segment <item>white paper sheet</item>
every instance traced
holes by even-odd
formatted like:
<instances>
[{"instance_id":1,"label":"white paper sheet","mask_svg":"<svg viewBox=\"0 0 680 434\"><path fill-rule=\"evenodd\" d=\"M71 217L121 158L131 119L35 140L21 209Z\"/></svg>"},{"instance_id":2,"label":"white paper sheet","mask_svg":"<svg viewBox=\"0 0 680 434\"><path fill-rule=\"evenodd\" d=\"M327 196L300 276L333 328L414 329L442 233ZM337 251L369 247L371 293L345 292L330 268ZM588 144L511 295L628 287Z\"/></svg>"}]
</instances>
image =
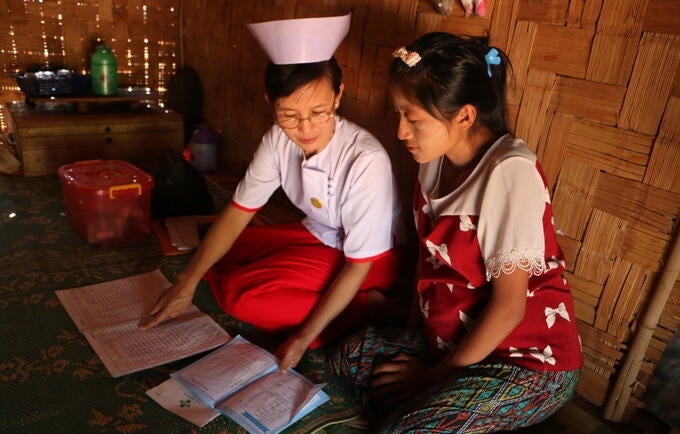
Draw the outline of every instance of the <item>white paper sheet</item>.
<instances>
[{"instance_id":1,"label":"white paper sheet","mask_svg":"<svg viewBox=\"0 0 680 434\"><path fill-rule=\"evenodd\" d=\"M180 316L147 330L140 330L137 325L144 313L148 311L156 301L161 292L171 285L158 269L151 272L113 281L71 289L56 291L57 296L79 329L86 337L88 341L113 377L120 376L166 363L212 349L230 340L230 336L211 318L192 306Z\"/></svg>"},{"instance_id":2,"label":"white paper sheet","mask_svg":"<svg viewBox=\"0 0 680 434\"><path fill-rule=\"evenodd\" d=\"M172 379L169 379L154 388L150 389L146 393L160 405L166 409L179 416L200 427L204 426L218 416L220 413L203 404L189 393Z\"/></svg>"},{"instance_id":3,"label":"white paper sheet","mask_svg":"<svg viewBox=\"0 0 680 434\"><path fill-rule=\"evenodd\" d=\"M56 291L57 296L67 310L72 319L81 331L97 328L101 328L115 324L119 324L128 320L139 320L145 312L149 310L157 300L161 292L172 285L162 274L158 269L154 271L125 278L76 288Z\"/></svg>"}]
</instances>

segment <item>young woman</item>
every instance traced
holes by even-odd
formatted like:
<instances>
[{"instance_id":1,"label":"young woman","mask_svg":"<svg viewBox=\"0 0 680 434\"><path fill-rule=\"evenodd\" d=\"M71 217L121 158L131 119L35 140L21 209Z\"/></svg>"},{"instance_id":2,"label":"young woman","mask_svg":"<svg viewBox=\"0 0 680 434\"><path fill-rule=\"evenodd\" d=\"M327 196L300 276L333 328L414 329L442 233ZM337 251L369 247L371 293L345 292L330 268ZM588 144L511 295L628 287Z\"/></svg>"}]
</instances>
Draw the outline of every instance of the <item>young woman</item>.
<instances>
[{"instance_id":1,"label":"young woman","mask_svg":"<svg viewBox=\"0 0 680 434\"><path fill-rule=\"evenodd\" d=\"M272 107L275 124L264 136L244 177L239 184L230 204L221 212L185 270L149 313L150 317L141 325L145 329L182 312L190 304L199 280L205 276L220 307L237 318L268 332L291 332L291 337L276 351L282 369L295 366L307 348L320 345L345 333L356 324L372 303L384 300L380 292L391 287L396 278L398 262L393 247L393 222L397 222L396 192L389 158L381 144L365 130L336 114L343 92L340 67L331 55L348 30L348 16L279 21L255 24L251 29L275 63L270 63L265 74L266 96ZM306 216L302 222L279 226L246 227L254 214L279 186ZM313 29L320 27L328 31L320 34ZM323 41L329 34L334 40Z\"/></svg>"},{"instance_id":2,"label":"young woman","mask_svg":"<svg viewBox=\"0 0 680 434\"><path fill-rule=\"evenodd\" d=\"M564 273L564 261L554 231L549 193L535 154L507 131L505 106L506 56L481 38L463 38L444 33L431 33L396 51L391 70L391 88L394 105L400 118L397 136L420 165L414 208L420 250L415 301L423 327L401 331L370 328L349 339L332 361L333 369L354 387L380 432L491 432L517 429L549 418L571 398L577 384L582 363L580 344L570 291Z\"/></svg>"}]
</instances>

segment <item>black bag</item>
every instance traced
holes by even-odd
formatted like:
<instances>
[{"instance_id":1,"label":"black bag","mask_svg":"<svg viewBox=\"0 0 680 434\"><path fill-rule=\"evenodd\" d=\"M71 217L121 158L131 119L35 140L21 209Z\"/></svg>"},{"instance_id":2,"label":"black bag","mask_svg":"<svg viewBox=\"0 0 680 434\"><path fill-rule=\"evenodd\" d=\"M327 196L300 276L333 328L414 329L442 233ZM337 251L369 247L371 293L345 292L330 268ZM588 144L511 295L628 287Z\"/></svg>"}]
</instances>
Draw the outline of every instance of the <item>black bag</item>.
<instances>
[{"instance_id":1,"label":"black bag","mask_svg":"<svg viewBox=\"0 0 680 434\"><path fill-rule=\"evenodd\" d=\"M184 133L184 143L188 142L195 128L202 118L203 89L201 80L197 71L190 67L187 66L179 68L169 82L166 94L166 106L183 117Z\"/></svg>"},{"instance_id":2,"label":"black bag","mask_svg":"<svg viewBox=\"0 0 680 434\"><path fill-rule=\"evenodd\" d=\"M156 160L147 168L147 172L153 176L155 182L151 197L151 208L152 218L156 219L188 215L212 215L215 210L213 199L209 192L206 180L197 170L178 153L170 148L164 148Z\"/></svg>"}]
</instances>

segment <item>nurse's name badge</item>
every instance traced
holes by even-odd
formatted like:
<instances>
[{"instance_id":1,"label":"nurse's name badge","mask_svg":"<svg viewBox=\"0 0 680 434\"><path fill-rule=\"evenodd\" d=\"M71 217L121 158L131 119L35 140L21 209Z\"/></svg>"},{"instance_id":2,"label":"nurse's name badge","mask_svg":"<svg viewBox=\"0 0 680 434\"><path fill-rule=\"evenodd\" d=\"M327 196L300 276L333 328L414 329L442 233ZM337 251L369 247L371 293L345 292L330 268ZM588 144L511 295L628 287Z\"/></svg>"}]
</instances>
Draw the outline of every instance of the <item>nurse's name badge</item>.
<instances>
[{"instance_id":1,"label":"nurse's name badge","mask_svg":"<svg viewBox=\"0 0 680 434\"><path fill-rule=\"evenodd\" d=\"M323 205L319 199L315 197L312 197L310 200L311 204L316 208L322 208Z\"/></svg>"}]
</instances>

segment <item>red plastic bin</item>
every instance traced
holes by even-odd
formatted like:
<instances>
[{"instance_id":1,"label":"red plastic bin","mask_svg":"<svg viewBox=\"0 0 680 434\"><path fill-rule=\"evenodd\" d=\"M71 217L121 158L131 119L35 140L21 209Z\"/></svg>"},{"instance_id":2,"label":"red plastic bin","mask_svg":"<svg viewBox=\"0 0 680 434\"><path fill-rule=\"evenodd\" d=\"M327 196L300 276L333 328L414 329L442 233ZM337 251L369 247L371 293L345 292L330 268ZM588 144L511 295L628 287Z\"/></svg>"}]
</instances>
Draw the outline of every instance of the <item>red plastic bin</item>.
<instances>
[{"instance_id":1,"label":"red plastic bin","mask_svg":"<svg viewBox=\"0 0 680 434\"><path fill-rule=\"evenodd\" d=\"M87 242L92 244L109 246L138 240L150 231L151 199L151 190L155 182L151 176L133 165L123 161L113 160L91 160L60 166L57 172L62 181L65 207L69 222L75 232Z\"/></svg>"}]
</instances>

